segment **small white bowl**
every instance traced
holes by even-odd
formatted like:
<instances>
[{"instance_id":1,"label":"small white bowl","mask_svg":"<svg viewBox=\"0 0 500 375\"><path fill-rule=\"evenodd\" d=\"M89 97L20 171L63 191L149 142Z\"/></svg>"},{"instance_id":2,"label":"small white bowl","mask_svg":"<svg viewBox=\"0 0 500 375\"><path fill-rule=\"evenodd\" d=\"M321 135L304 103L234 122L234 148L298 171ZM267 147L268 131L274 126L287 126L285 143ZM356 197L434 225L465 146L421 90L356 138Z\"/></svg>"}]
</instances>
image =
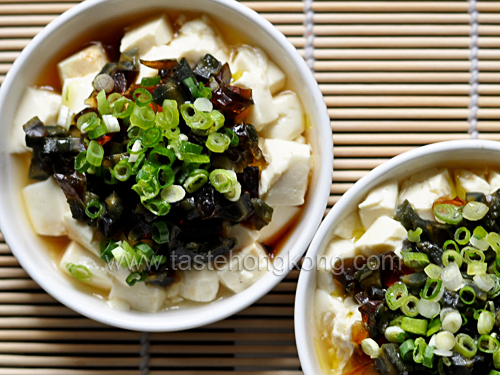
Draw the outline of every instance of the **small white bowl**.
<instances>
[{"instance_id":1,"label":"small white bowl","mask_svg":"<svg viewBox=\"0 0 500 375\"><path fill-rule=\"evenodd\" d=\"M499 164L500 152L500 142L471 140L438 143L422 147L402 154L377 167L357 182L335 205L323 222L314 237L304 260L303 264L314 264L314 259L322 254L332 238L332 229L348 215L356 210L358 205L371 190L383 182L393 178L404 178L416 172L435 166L446 166L453 163L453 167L462 164L467 167L474 166L477 162L478 167ZM301 270L298 285L295 303L295 319L294 319L296 339L301 366L305 375L323 375L315 348L314 339L316 335L316 328L313 309L316 286L316 269Z\"/></svg>"},{"instance_id":2,"label":"small white bowl","mask_svg":"<svg viewBox=\"0 0 500 375\"><path fill-rule=\"evenodd\" d=\"M0 90L0 130L3 135L0 139L0 227L14 254L27 272L42 288L62 303L81 314L106 324L133 330L152 331L174 331L188 329L212 323L234 314L254 303L277 285L289 270L288 265L285 272L270 272L248 289L231 297L209 304L150 314L133 311L127 312L109 309L105 302L77 289L61 273L50 258L43 241L34 233L24 210L21 194L25 172L16 167L16 159L8 154L8 141L16 105L26 87L33 85L46 66L68 45L96 27L104 27L115 20L130 19L136 14L146 14L163 10L191 11L206 14L215 20L220 20L255 46L262 48L285 72L291 89L297 92L311 120L312 128L309 133L309 140L312 145L314 165L307 201L298 225L282 248L281 255L294 262L298 261L306 249L322 218L330 190L333 155L330 121L322 95L314 78L303 59L283 35L267 21L249 8L233 0L187 0L182 2L174 0L88 0L76 6L48 25L23 51L10 70Z\"/></svg>"}]
</instances>

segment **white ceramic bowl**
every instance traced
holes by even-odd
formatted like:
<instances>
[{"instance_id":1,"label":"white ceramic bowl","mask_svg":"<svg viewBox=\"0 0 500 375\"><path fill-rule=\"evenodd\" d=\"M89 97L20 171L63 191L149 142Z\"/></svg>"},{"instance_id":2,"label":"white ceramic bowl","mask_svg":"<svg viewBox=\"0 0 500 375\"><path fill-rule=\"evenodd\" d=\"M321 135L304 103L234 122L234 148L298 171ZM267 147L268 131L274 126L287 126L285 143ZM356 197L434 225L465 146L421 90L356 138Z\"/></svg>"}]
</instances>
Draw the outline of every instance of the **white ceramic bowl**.
<instances>
[{"instance_id":1,"label":"white ceramic bowl","mask_svg":"<svg viewBox=\"0 0 500 375\"><path fill-rule=\"evenodd\" d=\"M421 170L440 165L445 166L451 164L463 163L468 167L475 165L482 167L489 165L498 165L500 160L500 142L472 140L454 141L438 143L426 146L407 152L396 157L376 168L361 179L338 201L322 223L312 241L303 264L310 264L318 256L322 255L332 236L332 229L348 215L356 210L358 205L371 190L384 181L394 178L403 178ZM314 343L316 332L313 307L316 284L316 270L303 270L299 278L295 304L295 331L301 365L305 375L322 375Z\"/></svg>"},{"instance_id":2,"label":"white ceramic bowl","mask_svg":"<svg viewBox=\"0 0 500 375\"><path fill-rule=\"evenodd\" d=\"M250 43L261 48L285 71L291 89L297 92L311 120L312 127L309 138L312 145L315 166L310 185L310 191L300 222L280 252L296 262L302 256L319 224L325 208L330 189L333 155L330 122L324 101L314 77L299 54L283 35L266 20L250 9L233 0L187 0L182 2L175 0L88 0L76 6L48 25L24 50L7 75L0 92L0 141L0 227L14 254L27 272L45 291L70 308L88 317L107 324L128 329L148 331L175 331L206 325L225 318L247 307L266 294L280 282L287 272L270 272L247 290L223 300L193 308L185 308L150 314L133 311L128 312L112 310L106 306L105 302L77 289L58 270L44 247L44 243L32 230L24 210L20 194L24 177L8 151L7 143L16 106L25 88L34 84L43 70L64 47L96 27L102 27L114 20L129 19L135 14L143 14L160 10L198 11L209 15L213 20L222 20L225 24L244 36Z\"/></svg>"}]
</instances>

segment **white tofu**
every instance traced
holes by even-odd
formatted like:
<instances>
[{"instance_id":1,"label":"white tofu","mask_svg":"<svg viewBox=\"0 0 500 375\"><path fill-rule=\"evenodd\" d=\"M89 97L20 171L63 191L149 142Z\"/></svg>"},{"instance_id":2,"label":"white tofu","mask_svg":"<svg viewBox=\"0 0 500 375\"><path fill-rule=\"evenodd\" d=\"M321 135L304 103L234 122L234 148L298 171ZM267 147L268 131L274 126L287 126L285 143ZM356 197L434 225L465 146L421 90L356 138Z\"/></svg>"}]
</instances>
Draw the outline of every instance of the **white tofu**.
<instances>
[{"instance_id":1,"label":"white tofu","mask_svg":"<svg viewBox=\"0 0 500 375\"><path fill-rule=\"evenodd\" d=\"M122 300L116 299L109 299L106 303L109 307L116 310L125 311L129 311L130 309L130 305L126 302Z\"/></svg>"},{"instance_id":2,"label":"white tofu","mask_svg":"<svg viewBox=\"0 0 500 375\"><path fill-rule=\"evenodd\" d=\"M171 41L170 46L177 51L180 57L185 57L190 65L194 65L207 54L211 54L216 58L223 63L228 62L228 49L221 37L215 31L209 24L210 20L205 16L185 23L180 29L178 35Z\"/></svg>"},{"instance_id":3,"label":"white tofu","mask_svg":"<svg viewBox=\"0 0 500 375\"><path fill-rule=\"evenodd\" d=\"M66 250L60 262L59 268L70 275L70 273L67 268L67 264L70 263L77 265L85 266L92 273L91 279L88 281L81 280L81 281L103 290L110 290L113 282L111 277L106 273L106 263L88 251L77 243L72 241Z\"/></svg>"},{"instance_id":4,"label":"white tofu","mask_svg":"<svg viewBox=\"0 0 500 375\"><path fill-rule=\"evenodd\" d=\"M25 205L29 218L36 233L40 235L53 236L62 236L67 234L66 228L64 224L64 216L69 210L65 195L53 177L50 177L49 179L26 186L22 191Z\"/></svg>"},{"instance_id":5,"label":"white tofu","mask_svg":"<svg viewBox=\"0 0 500 375\"><path fill-rule=\"evenodd\" d=\"M364 201L358 205L360 218L364 227L367 228L380 216L386 216L393 217L396 207L398 195L398 182L396 179L392 179L378 186L370 192Z\"/></svg>"},{"instance_id":6,"label":"white tofu","mask_svg":"<svg viewBox=\"0 0 500 375\"><path fill-rule=\"evenodd\" d=\"M305 144L307 143L307 142L306 138L302 135L300 136L295 139L294 138L294 142Z\"/></svg>"},{"instance_id":7,"label":"white tofu","mask_svg":"<svg viewBox=\"0 0 500 375\"><path fill-rule=\"evenodd\" d=\"M63 82L69 78L73 78L82 77L88 74L101 71L105 64L109 62L104 49L100 43L98 43L90 46L67 58L58 64L58 69L61 82Z\"/></svg>"},{"instance_id":8,"label":"white tofu","mask_svg":"<svg viewBox=\"0 0 500 375\"><path fill-rule=\"evenodd\" d=\"M88 225L84 222L77 220L73 219L72 214L69 210L63 217L63 223L66 229L67 234L69 238L76 242L98 257L100 257L100 245L101 241L105 239L103 235L95 228Z\"/></svg>"},{"instance_id":9,"label":"white tofu","mask_svg":"<svg viewBox=\"0 0 500 375\"><path fill-rule=\"evenodd\" d=\"M139 52L139 56L142 56L154 47L164 45L170 42L173 37L173 30L170 23L164 15L136 26L127 31L121 41L120 48L120 52L123 52L138 48Z\"/></svg>"},{"instance_id":10,"label":"white tofu","mask_svg":"<svg viewBox=\"0 0 500 375\"><path fill-rule=\"evenodd\" d=\"M269 261L267 254L260 244L254 243L237 252L233 252L227 264L220 268L217 272L221 284L236 293L238 293L246 289L252 285L258 280L266 274Z\"/></svg>"},{"instance_id":11,"label":"white tofu","mask_svg":"<svg viewBox=\"0 0 500 375\"><path fill-rule=\"evenodd\" d=\"M253 72L244 72L232 85L243 88L252 88L252 98L254 102L254 105L250 107L247 119L247 122L255 126L258 131L264 130L265 126L277 120L279 116L278 112L274 103L272 95L268 85L262 82L267 82L266 80L262 81L262 77Z\"/></svg>"},{"instance_id":12,"label":"white tofu","mask_svg":"<svg viewBox=\"0 0 500 375\"><path fill-rule=\"evenodd\" d=\"M292 141L303 133L305 129L304 120L304 113L300 102L296 94L290 90L274 97L273 100L274 105L278 112L279 118L268 125L266 125L262 131L262 135L266 138L279 139Z\"/></svg>"},{"instance_id":13,"label":"white tofu","mask_svg":"<svg viewBox=\"0 0 500 375\"><path fill-rule=\"evenodd\" d=\"M9 144L9 149L10 153L22 153L31 150L25 146L25 133L22 126L31 119L36 116L46 125L55 125L57 120L61 103L61 95L55 93L50 91L39 89L29 87L25 90L18 107L13 121Z\"/></svg>"},{"instance_id":14,"label":"white tofu","mask_svg":"<svg viewBox=\"0 0 500 375\"><path fill-rule=\"evenodd\" d=\"M329 244L323 255L318 258L318 263L317 284L319 288L330 294L337 290L338 284L333 278L333 271L339 271L342 263L336 263L338 262L342 262L342 259L356 256L355 255L355 246L352 241L339 238L334 238Z\"/></svg>"},{"instance_id":15,"label":"white tofu","mask_svg":"<svg viewBox=\"0 0 500 375\"><path fill-rule=\"evenodd\" d=\"M149 286L142 282L138 282L132 287L114 280L109 297L110 300L119 300L127 303L132 308L136 310L153 313L157 312L162 308L167 297L167 291L163 288L153 286Z\"/></svg>"},{"instance_id":16,"label":"white tofu","mask_svg":"<svg viewBox=\"0 0 500 375\"><path fill-rule=\"evenodd\" d=\"M333 230L333 234L339 237L350 240L354 238L358 234L364 232L360 219L359 220L358 209L343 219L337 224Z\"/></svg>"},{"instance_id":17,"label":"white tofu","mask_svg":"<svg viewBox=\"0 0 500 375\"><path fill-rule=\"evenodd\" d=\"M374 254L380 254L389 251L397 251L401 249L403 240L407 238L407 232L400 222L386 216L382 216L377 219L367 230L355 244L355 247L357 251L366 256Z\"/></svg>"},{"instance_id":18,"label":"white tofu","mask_svg":"<svg viewBox=\"0 0 500 375\"><path fill-rule=\"evenodd\" d=\"M62 93L62 104L68 107L70 111L76 114L85 108L89 106L84 103L90 97L94 90L92 83L94 79L98 72L93 72L83 77L71 78L66 79L63 86Z\"/></svg>"},{"instance_id":19,"label":"white tofu","mask_svg":"<svg viewBox=\"0 0 500 375\"><path fill-rule=\"evenodd\" d=\"M489 177L490 190L490 194L492 194L496 192L496 191L500 189L500 175L499 173L495 171L491 171Z\"/></svg>"},{"instance_id":20,"label":"white tofu","mask_svg":"<svg viewBox=\"0 0 500 375\"><path fill-rule=\"evenodd\" d=\"M310 146L290 141L277 140L271 139L262 139L261 146L268 165L261 173L260 189L260 195L264 197L266 202L270 205L275 206L297 206L303 204L308 182L308 176L310 168Z\"/></svg>"},{"instance_id":21,"label":"white tofu","mask_svg":"<svg viewBox=\"0 0 500 375\"><path fill-rule=\"evenodd\" d=\"M233 249L233 251L237 251L242 249L247 246L253 244L259 237L259 231L250 229L238 224L231 226L229 237L235 237L238 241L237 245ZM274 221L274 215L273 218Z\"/></svg>"},{"instance_id":22,"label":"white tofu","mask_svg":"<svg viewBox=\"0 0 500 375\"><path fill-rule=\"evenodd\" d=\"M278 235L283 235L283 232L287 230L289 226L293 221L293 220L300 211L300 208L293 206L277 206L273 208L274 210L271 222L266 226L259 231L259 236L258 238L259 242L265 242L272 239Z\"/></svg>"},{"instance_id":23,"label":"white tofu","mask_svg":"<svg viewBox=\"0 0 500 375\"><path fill-rule=\"evenodd\" d=\"M286 81L286 77L283 71L275 64L271 61L268 61L268 66L267 75L269 87L271 94L275 95L283 89L285 85Z\"/></svg>"},{"instance_id":24,"label":"white tofu","mask_svg":"<svg viewBox=\"0 0 500 375\"><path fill-rule=\"evenodd\" d=\"M441 168L433 168L414 174L403 182L400 191L398 199L398 204L403 203L407 199L412 205L420 216L425 219L434 220L432 209L433 202L439 198L446 196L452 196L454 188L451 184L451 178L447 169Z\"/></svg>"},{"instance_id":25,"label":"white tofu","mask_svg":"<svg viewBox=\"0 0 500 375\"><path fill-rule=\"evenodd\" d=\"M211 302L216 298L219 288L219 279L215 270L211 270L204 266L201 270L194 269L182 271L183 277L183 281L180 287L180 296L186 299L197 302Z\"/></svg>"},{"instance_id":26,"label":"white tofu","mask_svg":"<svg viewBox=\"0 0 500 375\"><path fill-rule=\"evenodd\" d=\"M163 46L154 47L142 57L144 60L153 61L161 60L166 59L174 59L179 60L181 57L179 51L172 47L168 45L161 45ZM152 69L140 63L140 70L139 75L136 82L139 83L142 81L142 78L149 77L154 77L159 74L157 69Z\"/></svg>"},{"instance_id":27,"label":"white tofu","mask_svg":"<svg viewBox=\"0 0 500 375\"><path fill-rule=\"evenodd\" d=\"M490 194L490 184L483 178L476 174L471 171L465 170L457 170L455 174L456 180L457 189L460 189L460 187L466 192L478 192L486 194Z\"/></svg>"}]
</instances>

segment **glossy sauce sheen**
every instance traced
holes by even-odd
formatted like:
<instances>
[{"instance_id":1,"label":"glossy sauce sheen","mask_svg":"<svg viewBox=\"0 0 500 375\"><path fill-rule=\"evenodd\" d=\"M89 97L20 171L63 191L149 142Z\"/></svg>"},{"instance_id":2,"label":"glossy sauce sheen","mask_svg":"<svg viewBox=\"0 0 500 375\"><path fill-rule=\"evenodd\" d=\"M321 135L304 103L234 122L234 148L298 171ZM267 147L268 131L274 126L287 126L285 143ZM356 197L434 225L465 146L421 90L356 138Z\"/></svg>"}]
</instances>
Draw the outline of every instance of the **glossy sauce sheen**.
<instances>
[{"instance_id":1,"label":"glossy sauce sheen","mask_svg":"<svg viewBox=\"0 0 500 375\"><path fill-rule=\"evenodd\" d=\"M146 21L157 16L161 13L166 13L176 33L180 26L175 22L181 14L188 20L198 18L200 14L183 11L171 11L167 12L163 9L153 9L144 14L136 14L130 17L124 18L112 24L108 24L82 35L70 45L63 46L54 56L39 78L33 85L58 92L62 92L62 82L60 82L57 64L61 61L88 46L99 42L103 45L110 61L118 61L120 56L119 47L125 30L132 25ZM283 229L263 244L271 259L275 258L297 225L303 211L303 205L301 209ZM211 25L222 37L230 49L245 44L253 45L243 35L235 33L234 30L220 22L211 18ZM65 249L71 241L66 237L53 237L39 236L44 241L57 268ZM16 155L16 164L25 171L22 186L25 186L32 182L27 179L31 155L25 157ZM77 288L91 293L100 298L104 298L99 290L79 282L68 276ZM221 285L217 299L223 298L233 294ZM198 305L197 302L182 302L182 305ZM306 120L306 128L310 128L310 121ZM306 201L309 194L309 188L306 194Z\"/></svg>"}]
</instances>

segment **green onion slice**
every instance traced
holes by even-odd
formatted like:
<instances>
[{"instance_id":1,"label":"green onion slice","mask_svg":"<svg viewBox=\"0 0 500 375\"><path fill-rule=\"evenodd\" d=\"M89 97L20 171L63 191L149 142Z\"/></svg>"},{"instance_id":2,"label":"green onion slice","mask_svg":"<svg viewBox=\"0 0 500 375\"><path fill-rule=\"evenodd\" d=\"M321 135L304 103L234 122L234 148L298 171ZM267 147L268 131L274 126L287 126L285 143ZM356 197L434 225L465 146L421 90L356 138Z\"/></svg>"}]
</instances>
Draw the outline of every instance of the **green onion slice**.
<instances>
[{"instance_id":1,"label":"green onion slice","mask_svg":"<svg viewBox=\"0 0 500 375\"><path fill-rule=\"evenodd\" d=\"M442 324L440 317L439 316L435 318L428 324L426 335L428 337L429 337L436 333L440 331Z\"/></svg>"},{"instance_id":2,"label":"green onion slice","mask_svg":"<svg viewBox=\"0 0 500 375\"><path fill-rule=\"evenodd\" d=\"M399 349L400 353L401 356L404 361L409 361L413 359L413 353L415 349L415 344L413 339L408 339L400 345Z\"/></svg>"},{"instance_id":3,"label":"green onion slice","mask_svg":"<svg viewBox=\"0 0 500 375\"><path fill-rule=\"evenodd\" d=\"M144 271L140 271L142 272L131 272L126 279L126 283L130 286L134 286L137 282L143 282L146 278L146 272Z\"/></svg>"},{"instance_id":4,"label":"green onion slice","mask_svg":"<svg viewBox=\"0 0 500 375\"><path fill-rule=\"evenodd\" d=\"M114 257L112 253L112 250L118 247L119 247L118 243L111 239L106 239L101 242L100 247L100 258L106 262L107 263L109 263Z\"/></svg>"},{"instance_id":5,"label":"green onion slice","mask_svg":"<svg viewBox=\"0 0 500 375\"><path fill-rule=\"evenodd\" d=\"M193 193L201 188L208 181L209 175L207 171L203 169L196 169L189 174L188 178L184 181L183 186L185 190L189 193Z\"/></svg>"},{"instance_id":6,"label":"green onion slice","mask_svg":"<svg viewBox=\"0 0 500 375\"><path fill-rule=\"evenodd\" d=\"M139 127L143 129L147 129L155 125L156 116L155 112L148 106L142 106L136 105L133 110L130 116L130 123L134 126Z\"/></svg>"},{"instance_id":7,"label":"green onion slice","mask_svg":"<svg viewBox=\"0 0 500 375\"><path fill-rule=\"evenodd\" d=\"M229 128L224 128L224 130L226 134L230 139L230 145L234 147L238 146L239 144L239 138L233 130Z\"/></svg>"},{"instance_id":8,"label":"green onion slice","mask_svg":"<svg viewBox=\"0 0 500 375\"><path fill-rule=\"evenodd\" d=\"M476 292L471 286L467 285L461 289L459 293L460 299L464 304L469 305L473 304L475 302L476 296Z\"/></svg>"},{"instance_id":9,"label":"green onion slice","mask_svg":"<svg viewBox=\"0 0 500 375\"><path fill-rule=\"evenodd\" d=\"M455 262L460 268L463 262L462 256L457 251L453 250L447 250L443 252L442 259L443 264L446 268L450 263L451 262Z\"/></svg>"},{"instance_id":10,"label":"green onion slice","mask_svg":"<svg viewBox=\"0 0 500 375\"><path fill-rule=\"evenodd\" d=\"M89 164L95 167L99 167L102 163L102 162L104 155L104 150L102 146L96 141L92 140L90 142L87 150L86 159Z\"/></svg>"},{"instance_id":11,"label":"green onion slice","mask_svg":"<svg viewBox=\"0 0 500 375\"><path fill-rule=\"evenodd\" d=\"M219 192L223 194L231 192L235 188L237 181L237 177L235 172L233 171L222 169L214 169L210 174L210 182L213 187Z\"/></svg>"},{"instance_id":12,"label":"green onion slice","mask_svg":"<svg viewBox=\"0 0 500 375\"><path fill-rule=\"evenodd\" d=\"M484 310L479 314L478 322L477 325L478 333L482 335L486 335L490 333L493 328L495 324L495 316L492 312Z\"/></svg>"},{"instance_id":13,"label":"green onion slice","mask_svg":"<svg viewBox=\"0 0 500 375\"><path fill-rule=\"evenodd\" d=\"M160 142L162 138L162 134L161 130L157 127L153 126L145 130L142 136L142 145L145 147L154 147Z\"/></svg>"},{"instance_id":14,"label":"green onion slice","mask_svg":"<svg viewBox=\"0 0 500 375\"><path fill-rule=\"evenodd\" d=\"M402 305L401 307L401 311L407 316L411 317L415 317L419 314L417 306L419 299L413 295L409 295L405 300Z\"/></svg>"},{"instance_id":15,"label":"green onion slice","mask_svg":"<svg viewBox=\"0 0 500 375\"><path fill-rule=\"evenodd\" d=\"M206 143L206 147L211 151L217 153L222 153L226 151L231 143L231 140L227 135L215 132L216 133L211 133L208 137Z\"/></svg>"},{"instance_id":16,"label":"green onion slice","mask_svg":"<svg viewBox=\"0 0 500 375\"><path fill-rule=\"evenodd\" d=\"M79 153L75 159L74 167L77 172L84 173L89 169L90 165L86 159L87 151L83 151Z\"/></svg>"},{"instance_id":17,"label":"green onion slice","mask_svg":"<svg viewBox=\"0 0 500 375\"><path fill-rule=\"evenodd\" d=\"M108 132L108 130L105 124L102 120L99 119L98 121L98 125L95 129L91 130L88 131L88 135L90 139L96 139L104 135Z\"/></svg>"},{"instance_id":18,"label":"green onion slice","mask_svg":"<svg viewBox=\"0 0 500 375\"><path fill-rule=\"evenodd\" d=\"M114 117L123 119L128 117L133 113L135 106L134 102L124 97L122 97L114 102L113 107L113 115Z\"/></svg>"},{"instance_id":19,"label":"green onion slice","mask_svg":"<svg viewBox=\"0 0 500 375\"><path fill-rule=\"evenodd\" d=\"M434 347L429 345L428 344L425 348L425 350L423 356L423 360L422 364L426 367L428 368L432 368L433 367L434 351Z\"/></svg>"},{"instance_id":20,"label":"green onion slice","mask_svg":"<svg viewBox=\"0 0 500 375\"><path fill-rule=\"evenodd\" d=\"M461 252L461 255L465 263L478 262L484 262L485 260L485 256L484 252L480 250L470 246L466 246L468 247L463 248Z\"/></svg>"},{"instance_id":21,"label":"green onion slice","mask_svg":"<svg viewBox=\"0 0 500 375\"><path fill-rule=\"evenodd\" d=\"M405 284L401 282L397 282L390 286L387 290L385 297L388 306L391 310L395 310L399 308L403 305L405 301L408 296L408 290Z\"/></svg>"},{"instance_id":22,"label":"green onion slice","mask_svg":"<svg viewBox=\"0 0 500 375\"><path fill-rule=\"evenodd\" d=\"M176 159L175 152L172 150L162 146L157 146L152 150L150 151L149 156L149 161L154 164L159 165L165 165L172 166Z\"/></svg>"},{"instance_id":23,"label":"green onion slice","mask_svg":"<svg viewBox=\"0 0 500 375\"><path fill-rule=\"evenodd\" d=\"M405 331L409 333L413 333L419 335L426 335L427 331L428 322L424 319L419 319L408 317L403 317L402 319L401 328Z\"/></svg>"},{"instance_id":24,"label":"green onion slice","mask_svg":"<svg viewBox=\"0 0 500 375\"><path fill-rule=\"evenodd\" d=\"M171 203L175 203L181 201L185 196L186 192L182 186L176 185L172 185L165 188L161 191L161 197L167 202Z\"/></svg>"},{"instance_id":25,"label":"green onion slice","mask_svg":"<svg viewBox=\"0 0 500 375\"><path fill-rule=\"evenodd\" d=\"M453 240L447 240L443 245L443 250L454 250L457 252L459 252L460 251L458 246L456 242ZM450 249L450 244L452 247L452 249Z\"/></svg>"},{"instance_id":26,"label":"green onion slice","mask_svg":"<svg viewBox=\"0 0 500 375\"><path fill-rule=\"evenodd\" d=\"M142 203L147 209L153 213L158 216L164 216L168 214L170 210L170 204L162 199L157 198L153 198L142 202Z\"/></svg>"},{"instance_id":27,"label":"green onion slice","mask_svg":"<svg viewBox=\"0 0 500 375\"><path fill-rule=\"evenodd\" d=\"M68 263L67 262L66 267L69 273L75 278L81 281L88 282L92 281L92 274L91 272L86 266L82 265L76 265L73 263Z\"/></svg>"},{"instance_id":28,"label":"green onion slice","mask_svg":"<svg viewBox=\"0 0 500 375\"><path fill-rule=\"evenodd\" d=\"M97 199L94 199L88 203L85 209L85 212L88 217L92 219L95 219L99 217L103 210L103 206L101 202Z\"/></svg>"},{"instance_id":29,"label":"green onion slice","mask_svg":"<svg viewBox=\"0 0 500 375\"><path fill-rule=\"evenodd\" d=\"M441 291L442 287L442 280L434 279L428 279L423 290L420 293L421 298L428 300L432 300L436 299L439 295Z\"/></svg>"},{"instance_id":30,"label":"green onion slice","mask_svg":"<svg viewBox=\"0 0 500 375\"><path fill-rule=\"evenodd\" d=\"M479 339L478 338L477 346L479 351L487 353L493 353L500 349L500 342L494 337L488 334L484 335L481 335Z\"/></svg>"},{"instance_id":31,"label":"green onion slice","mask_svg":"<svg viewBox=\"0 0 500 375\"><path fill-rule=\"evenodd\" d=\"M429 264L430 262L428 257L427 254L423 253L407 252L403 252L402 254L405 265L412 268L423 268Z\"/></svg>"},{"instance_id":32,"label":"green onion slice","mask_svg":"<svg viewBox=\"0 0 500 375\"><path fill-rule=\"evenodd\" d=\"M422 337L418 337L414 342L415 347L413 353L413 361L416 363L422 363L424 359L424 353L427 345L425 341Z\"/></svg>"},{"instance_id":33,"label":"green onion slice","mask_svg":"<svg viewBox=\"0 0 500 375\"><path fill-rule=\"evenodd\" d=\"M454 235L455 240L458 244L462 245L466 245L469 243L470 237L471 235L469 230L465 227L461 227L457 229Z\"/></svg>"},{"instance_id":34,"label":"green onion slice","mask_svg":"<svg viewBox=\"0 0 500 375\"><path fill-rule=\"evenodd\" d=\"M472 358L476 355L477 351L477 347L475 342L468 334L461 333L456 336L456 341L454 350L466 358Z\"/></svg>"},{"instance_id":35,"label":"green onion slice","mask_svg":"<svg viewBox=\"0 0 500 375\"><path fill-rule=\"evenodd\" d=\"M466 204L463 208L463 212L462 213L464 218L470 221L477 221L482 219L488 213L489 209L489 208L486 204L479 202L475 201L471 201Z\"/></svg>"},{"instance_id":36,"label":"green onion slice","mask_svg":"<svg viewBox=\"0 0 500 375\"><path fill-rule=\"evenodd\" d=\"M146 77L142 78L141 82L141 86L146 87L153 87L157 85L161 82L161 78L160 76L156 76L154 77Z\"/></svg>"},{"instance_id":37,"label":"green onion slice","mask_svg":"<svg viewBox=\"0 0 500 375\"><path fill-rule=\"evenodd\" d=\"M454 205L450 204L439 204L434 207L434 215L437 220L444 223L455 225L459 224L463 218L460 208Z\"/></svg>"},{"instance_id":38,"label":"green onion slice","mask_svg":"<svg viewBox=\"0 0 500 375\"><path fill-rule=\"evenodd\" d=\"M111 114L111 109L109 103L108 103L105 90L101 90L97 95L97 106L98 110L101 115L101 116Z\"/></svg>"},{"instance_id":39,"label":"green onion slice","mask_svg":"<svg viewBox=\"0 0 500 375\"><path fill-rule=\"evenodd\" d=\"M420 237L423 231L422 228L419 227L414 231L410 229L408 232L408 240L412 242L417 243L421 241Z\"/></svg>"},{"instance_id":40,"label":"green onion slice","mask_svg":"<svg viewBox=\"0 0 500 375\"><path fill-rule=\"evenodd\" d=\"M169 230L168 226L165 222L161 221L156 221L158 222L154 222L151 226L151 230L153 239L156 243L161 244L168 243L170 234L169 235Z\"/></svg>"},{"instance_id":41,"label":"green onion slice","mask_svg":"<svg viewBox=\"0 0 500 375\"><path fill-rule=\"evenodd\" d=\"M147 90L143 88L139 88L135 90L133 94L133 98L137 106L141 107L148 106L152 101L152 94Z\"/></svg>"},{"instance_id":42,"label":"green onion slice","mask_svg":"<svg viewBox=\"0 0 500 375\"><path fill-rule=\"evenodd\" d=\"M113 173L116 179L120 181L126 181L130 178L131 174L132 168L130 164L127 159L123 159L115 165L113 169Z\"/></svg>"},{"instance_id":43,"label":"green onion slice","mask_svg":"<svg viewBox=\"0 0 500 375\"><path fill-rule=\"evenodd\" d=\"M162 189L171 186L175 181L175 174L171 167L167 165L162 165L156 169L156 175L155 175L160 185L160 189Z\"/></svg>"},{"instance_id":44,"label":"green onion slice","mask_svg":"<svg viewBox=\"0 0 500 375\"><path fill-rule=\"evenodd\" d=\"M136 184L132 186L132 189L137 192L141 199L141 201L151 199L157 196L160 190L159 184L157 180L154 176L151 176L147 179L139 179Z\"/></svg>"}]
</instances>

